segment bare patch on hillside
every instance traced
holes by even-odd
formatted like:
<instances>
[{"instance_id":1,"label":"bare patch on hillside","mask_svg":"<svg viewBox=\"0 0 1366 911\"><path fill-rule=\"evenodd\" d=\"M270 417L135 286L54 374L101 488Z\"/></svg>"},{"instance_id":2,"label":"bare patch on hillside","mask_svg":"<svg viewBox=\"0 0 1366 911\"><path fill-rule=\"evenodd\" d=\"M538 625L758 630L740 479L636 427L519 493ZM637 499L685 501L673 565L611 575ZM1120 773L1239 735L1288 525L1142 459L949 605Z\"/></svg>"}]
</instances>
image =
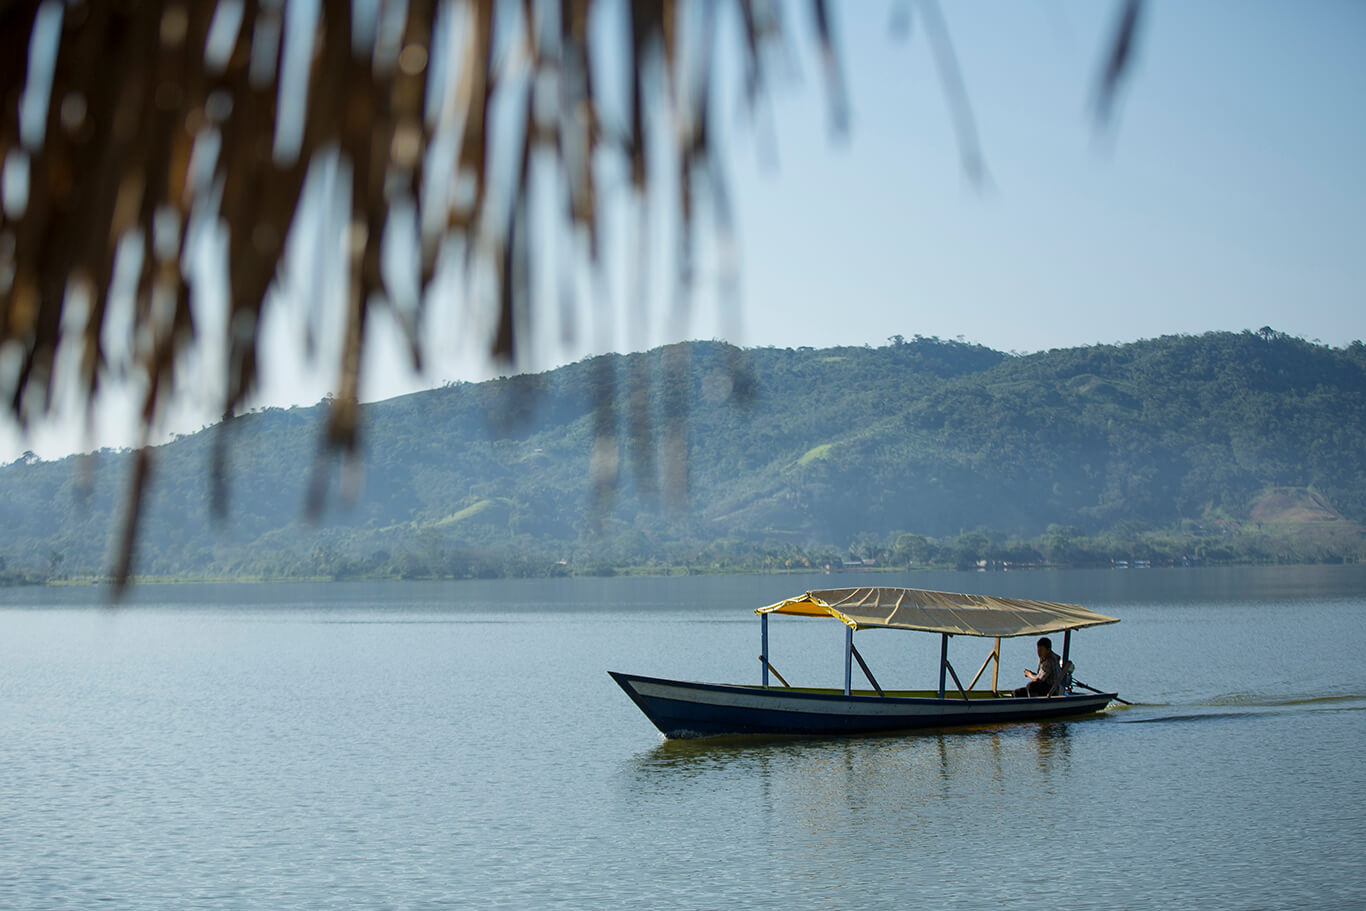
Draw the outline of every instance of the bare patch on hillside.
<instances>
[{"instance_id":1,"label":"bare patch on hillside","mask_svg":"<svg viewBox=\"0 0 1366 911\"><path fill-rule=\"evenodd\" d=\"M1250 511L1250 519L1258 522L1281 523L1295 523L1344 521L1344 517L1338 512L1319 494L1305 488L1279 487L1267 491L1253 505Z\"/></svg>"}]
</instances>

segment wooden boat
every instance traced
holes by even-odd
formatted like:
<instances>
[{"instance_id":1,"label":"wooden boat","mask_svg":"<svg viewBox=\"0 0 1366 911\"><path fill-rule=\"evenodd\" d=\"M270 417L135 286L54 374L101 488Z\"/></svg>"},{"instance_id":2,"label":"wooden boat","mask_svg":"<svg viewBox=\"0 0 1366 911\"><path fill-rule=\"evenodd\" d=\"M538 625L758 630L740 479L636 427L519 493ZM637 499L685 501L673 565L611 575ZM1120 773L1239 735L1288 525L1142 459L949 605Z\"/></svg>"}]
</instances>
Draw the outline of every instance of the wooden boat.
<instances>
[{"instance_id":1,"label":"wooden boat","mask_svg":"<svg viewBox=\"0 0 1366 911\"><path fill-rule=\"evenodd\" d=\"M900 588L871 587L812 591L756 610L761 620L761 682L756 685L701 683L608 672L665 737L676 738L728 734L853 734L1073 717L1099 713L1118 695L1096 690L1072 680L1070 653L1072 630L1119 621L1076 605L1049 602ZM844 624L846 638L843 690L790 687L770 662L768 620L771 614L834 618ZM854 632L866 629L898 629L940 634L941 641L938 689L922 691L883 691L854 644ZM1001 638L1045 635L1063 632L1062 677L1049 695L1016 697L997 688ZM993 649L966 689L949 661L949 640L957 635L994 639ZM852 689L853 666L856 661L871 686L871 690ZM993 665L990 691L974 689L988 666ZM781 685L770 687L770 675ZM945 689L950 677L955 691Z\"/></svg>"}]
</instances>

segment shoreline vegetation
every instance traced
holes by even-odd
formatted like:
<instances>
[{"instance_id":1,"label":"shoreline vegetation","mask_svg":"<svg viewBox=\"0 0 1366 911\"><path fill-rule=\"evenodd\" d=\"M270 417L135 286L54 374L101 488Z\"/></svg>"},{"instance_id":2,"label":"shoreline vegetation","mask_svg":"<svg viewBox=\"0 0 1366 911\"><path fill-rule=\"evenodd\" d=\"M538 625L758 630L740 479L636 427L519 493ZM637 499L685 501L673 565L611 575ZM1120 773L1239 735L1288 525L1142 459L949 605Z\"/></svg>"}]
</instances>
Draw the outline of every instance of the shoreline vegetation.
<instances>
[{"instance_id":1,"label":"shoreline vegetation","mask_svg":"<svg viewBox=\"0 0 1366 911\"><path fill-rule=\"evenodd\" d=\"M866 541L859 553L838 554L823 548L762 551L742 542L720 543L693 561L625 563L472 553L374 555L367 559L350 559L318 551L286 572L174 573L134 576L133 584L426 581L567 577L656 577L749 574L869 573L881 574L941 571L984 572L1109 568L1119 570L1184 567L1299 565L1346 565L1366 563L1366 531L1352 523L1317 523L1320 527L1219 531L1205 537L1152 537L1139 541L1085 536L1070 528L1053 528L1048 535L1032 540L1007 539L978 530L948 540L903 533L881 548ZM64 573L55 565L49 572L0 569L0 587L104 585L113 582L110 574Z\"/></svg>"}]
</instances>

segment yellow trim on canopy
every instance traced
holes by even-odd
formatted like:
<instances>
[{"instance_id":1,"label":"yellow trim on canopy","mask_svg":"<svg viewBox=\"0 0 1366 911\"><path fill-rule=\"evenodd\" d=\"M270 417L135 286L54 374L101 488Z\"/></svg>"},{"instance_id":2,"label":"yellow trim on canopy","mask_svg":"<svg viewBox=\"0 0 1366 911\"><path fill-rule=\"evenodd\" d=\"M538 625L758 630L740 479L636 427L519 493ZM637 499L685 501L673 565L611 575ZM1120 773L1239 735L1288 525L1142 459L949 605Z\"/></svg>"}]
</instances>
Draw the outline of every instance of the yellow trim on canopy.
<instances>
[{"instance_id":1,"label":"yellow trim on canopy","mask_svg":"<svg viewBox=\"0 0 1366 911\"><path fill-rule=\"evenodd\" d=\"M1118 622L1118 618L1108 617L1073 604L912 589L868 587L809 591L803 595L756 609L759 614L776 613L813 617L833 617L855 630L870 628L904 629L958 635L1003 638L1043 634Z\"/></svg>"}]
</instances>

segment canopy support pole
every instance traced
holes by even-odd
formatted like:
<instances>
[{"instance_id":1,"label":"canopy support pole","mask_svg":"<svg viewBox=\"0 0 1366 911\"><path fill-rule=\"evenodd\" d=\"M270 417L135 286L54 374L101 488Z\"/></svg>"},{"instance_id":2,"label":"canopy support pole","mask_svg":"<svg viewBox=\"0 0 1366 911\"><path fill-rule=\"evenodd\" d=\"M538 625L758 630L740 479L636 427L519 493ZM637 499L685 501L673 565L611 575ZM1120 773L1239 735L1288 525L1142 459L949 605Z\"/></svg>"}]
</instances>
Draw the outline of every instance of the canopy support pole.
<instances>
[{"instance_id":1,"label":"canopy support pole","mask_svg":"<svg viewBox=\"0 0 1366 911\"><path fill-rule=\"evenodd\" d=\"M946 686L946 671L948 664L948 660L947 656L949 636L946 632L941 635L941 649L938 690L938 698L942 700L945 696Z\"/></svg>"},{"instance_id":2,"label":"canopy support pole","mask_svg":"<svg viewBox=\"0 0 1366 911\"><path fill-rule=\"evenodd\" d=\"M995 659L997 663L993 671L993 690L996 689L997 670L999 669L999 638L997 638L994 650L987 656L978 672L973 678L968 687L969 690L973 689L987 666Z\"/></svg>"},{"instance_id":3,"label":"canopy support pole","mask_svg":"<svg viewBox=\"0 0 1366 911\"><path fill-rule=\"evenodd\" d=\"M764 660L765 672L771 672L777 679L782 686L789 689L791 686L777 669ZM763 656L760 656L762 661Z\"/></svg>"},{"instance_id":4,"label":"canopy support pole","mask_svg":"<svg viewBox=\"0 0 1366 911\"><path fill-rule=\"evenodd\" d=\"M853 627L847 625L846 631L845 667L844 670L844 695L848 696L851 695L852 676L852 657L854 649L853 642Z\"/></svg>"},{"instance_id":5,"label":"canopy support pole","mask_svg":"<svg viewBox=\"0 0 1366 911\"><path fill-rule=\"evenodd\" d=\"M945 666L952 678L959 693L965 701L969 700L967 693L964 689L956 673L949 662L945 659ZM942 690L941 691L940 699L944 697Z\"/></svg>"},{"instance_id":6,"label":"canopy support pole","mask_svg":"<svg viewBox=\"0 0 1366 911\"><path fill-rule=\"evenodd\" d=\"M1061 695L1068 695L1071 690L1071 679L1068 671L1069 661L1071 630L1064 631L1064 638L1063 651L1060 666L1059 678L1053 691Z\"/></svg>"},{"instance_id":7,"label":"canopy support pole","mask_svg":"<svg viewBox=\"0 0 1366 911\"><path fill-rule=\"evenodd\" d=\"M766 689L769 685L769 669L768 630L768 613L760 614L761 618L761 651L760 658L762 666L762 686Z\"/></svg>"},{"instance_id":8,"label":"canopy support pole","mask_svg":"<svg viewBox=\"0 0 1366 911\"><path fill-rule=\"evenodd\" d=\"M885 694L879 685L865 661L857 649L851 645L852 655L859 665L867 679L879 696L885 697Z\"/></svg>"},{"instance_id":9,"label":"canopy support pole","mask_svg":"<svg viewBox=\"0 0 1366 911\"><path fill-rule=\"evenodd\" d=\"M993 670L992 685L993 694L999 692L998 677L1000 666L1000 651L1001 637L995 637L994 652L996 660Z\"/></svg>"}]
</instances>

